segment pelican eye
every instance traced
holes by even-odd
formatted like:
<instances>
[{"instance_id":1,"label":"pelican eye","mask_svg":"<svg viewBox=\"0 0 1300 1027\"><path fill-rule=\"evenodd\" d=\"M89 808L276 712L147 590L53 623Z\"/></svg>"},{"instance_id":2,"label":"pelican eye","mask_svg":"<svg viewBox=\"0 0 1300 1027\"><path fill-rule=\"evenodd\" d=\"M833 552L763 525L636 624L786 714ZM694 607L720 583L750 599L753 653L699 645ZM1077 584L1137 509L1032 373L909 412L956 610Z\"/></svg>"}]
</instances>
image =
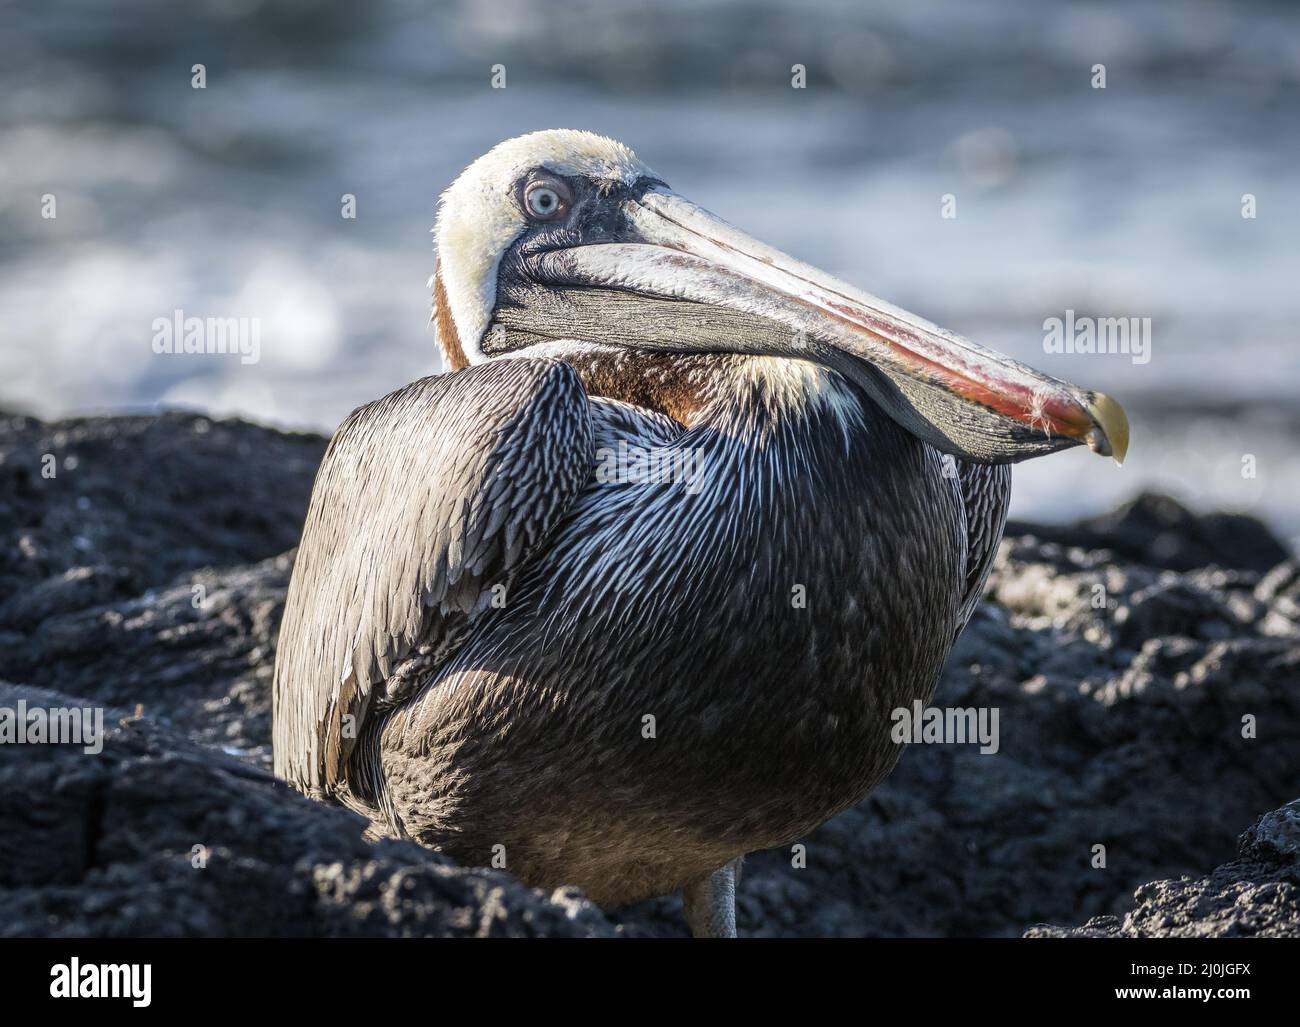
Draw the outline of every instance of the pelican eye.
<instances>
[{"instance_id":1,"label":"pelican eye","mask_svg":"<svg viewBox=\"0 0 1300 1027\"><path fill-rule=\"evenodd\" d=\"M528 212L534 217L541 220L546 220L555 216L561 209L563 204L560 194L551 186L539 184L528 189L525 196L525 201Z\"/></svg>"}]
</instances>

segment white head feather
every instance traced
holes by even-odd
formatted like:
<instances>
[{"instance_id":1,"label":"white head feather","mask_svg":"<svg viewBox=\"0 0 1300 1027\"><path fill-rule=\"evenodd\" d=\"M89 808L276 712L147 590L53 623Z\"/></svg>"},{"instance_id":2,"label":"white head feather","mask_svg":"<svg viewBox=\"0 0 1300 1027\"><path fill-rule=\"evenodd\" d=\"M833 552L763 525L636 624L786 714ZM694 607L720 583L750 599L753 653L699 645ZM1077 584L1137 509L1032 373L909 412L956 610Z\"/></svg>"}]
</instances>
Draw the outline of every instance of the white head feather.
<instances>
[{"instance_id":1,"label":"white head feather","mask_svg":"<svg viewBox=\"0 0 1300 1027\"><path fill-rule=\"evenodd\" d=\"M480 345L495 306L497 273L501 257L527 225L513 193L519 178L530 169L541 167L563 176L587 176L627 185L653 173L625 145L608 138L579 130L547 130L524 135L502 142L468 166L441 197L435 230L435 246L443 287L462 350L471 364L485 360Z\"/></svg>"}]
</instances>

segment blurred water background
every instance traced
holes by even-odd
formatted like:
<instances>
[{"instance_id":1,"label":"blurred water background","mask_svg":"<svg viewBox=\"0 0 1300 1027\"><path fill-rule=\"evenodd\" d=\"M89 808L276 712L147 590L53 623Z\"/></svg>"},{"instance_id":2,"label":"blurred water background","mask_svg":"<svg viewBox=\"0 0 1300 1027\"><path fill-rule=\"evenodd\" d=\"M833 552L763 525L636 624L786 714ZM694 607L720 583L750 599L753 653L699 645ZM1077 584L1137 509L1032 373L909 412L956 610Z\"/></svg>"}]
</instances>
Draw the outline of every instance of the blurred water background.
<instances>
[{"instance_id":1,"label":"blurred water background","mask_svg":"<svg viewBox=\"0 0 1300 1027\"><path fill-rule=\"evenodd\" d=\"M1018 469L1013 515L1057 520L1097 511L1146 486L1171 492L1197 507L1254 511L1293 539L1300 535L1300 175L1300 12L1292 2L908 3L597 2L217 0L196 3L0 1L0 408L47 416L179 406L329 432L350 409L439 366L429 319L430 229L437 195L467 162L503 138L542 127L586 127L624 140L679 191L768 242L949 327L1056 375L1121 397L1134 421L1131 458L1122 471L1078 450ZM152 322L180 308L189 316L260 318L261 361L154 354ZM1044 353L1043 320L1071 309L1079 316L1152 318L1151 357ZM356 219L340 217L342 194L356 195ZM793 64L807 66L807 88L791 89ZM191 88L193 64L206 65L207 89ZM506 89L490 88L494 64L506 66ZM940 217L944 194L956 197L956 219ZM40 216L46 193L57 197L57 218ZM1092 88L1093 65L1105 64L1106 89ZM1242 218L1242 195L1254 195L1258 216Z\"/></svg>"}]
</instances>

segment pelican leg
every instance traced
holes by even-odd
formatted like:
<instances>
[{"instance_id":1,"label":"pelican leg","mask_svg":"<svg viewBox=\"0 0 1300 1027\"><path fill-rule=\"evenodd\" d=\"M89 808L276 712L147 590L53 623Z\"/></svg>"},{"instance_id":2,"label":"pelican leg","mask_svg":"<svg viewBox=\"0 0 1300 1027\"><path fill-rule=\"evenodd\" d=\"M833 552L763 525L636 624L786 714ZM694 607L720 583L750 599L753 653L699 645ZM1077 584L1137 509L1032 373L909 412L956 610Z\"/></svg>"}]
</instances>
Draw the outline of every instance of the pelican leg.
<instances>
[{"instance_id":1,"label":"pelican leg","mask_svg":"<svg viewBox=\"0 0 1300 1027\"><path fill-rule=\"evenodd\" d=\"M700 938L737 938L735 906L736 887L739 879L741 861L739 857L683 891L683 900L686 921L693 937Z\"/></svg>"}]
</instances>

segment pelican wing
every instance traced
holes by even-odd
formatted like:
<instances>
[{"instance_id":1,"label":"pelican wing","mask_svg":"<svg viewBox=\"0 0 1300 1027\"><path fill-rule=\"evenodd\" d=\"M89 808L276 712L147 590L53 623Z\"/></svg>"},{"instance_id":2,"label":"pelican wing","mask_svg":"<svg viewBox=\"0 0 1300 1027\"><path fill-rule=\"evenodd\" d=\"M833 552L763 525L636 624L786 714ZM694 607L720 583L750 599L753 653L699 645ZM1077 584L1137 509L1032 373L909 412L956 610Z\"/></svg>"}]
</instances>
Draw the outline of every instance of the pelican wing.
<instances>
[{"instance_id":1,"label":"pelican wing","mask_svg":"<svg viewBox=\"0 0 1300 1027\"><path fill-rule=\"evenodd\" d=\"M1011 465L988 465L959 461L959 473L966 524L967 542L966 578L962 605L958 619L957 636L963 630L980 598L1003 534L1010 499Z\"/></svg>"},{"instance_id":2,"label":"pelican wing","mask_svg":"<svg viewBox=\"0 0 1300 1027\"><path fill-rule=\"evenodd\" d=\"M331 793L344 777L349 756L369 711L379 702L398 702L411 687L402 672L416 652L442 659L465 637L467 623L491 602L493 585L503 582L537 550L583 486L591 470L593 441L588 401L579 377L568 365L549 359L499 360L412 383L352 413L335 433L318 471L287 598L278 646L274 687L274 759L276 773L308 793Z\"/></svg>"}]
</instances>

